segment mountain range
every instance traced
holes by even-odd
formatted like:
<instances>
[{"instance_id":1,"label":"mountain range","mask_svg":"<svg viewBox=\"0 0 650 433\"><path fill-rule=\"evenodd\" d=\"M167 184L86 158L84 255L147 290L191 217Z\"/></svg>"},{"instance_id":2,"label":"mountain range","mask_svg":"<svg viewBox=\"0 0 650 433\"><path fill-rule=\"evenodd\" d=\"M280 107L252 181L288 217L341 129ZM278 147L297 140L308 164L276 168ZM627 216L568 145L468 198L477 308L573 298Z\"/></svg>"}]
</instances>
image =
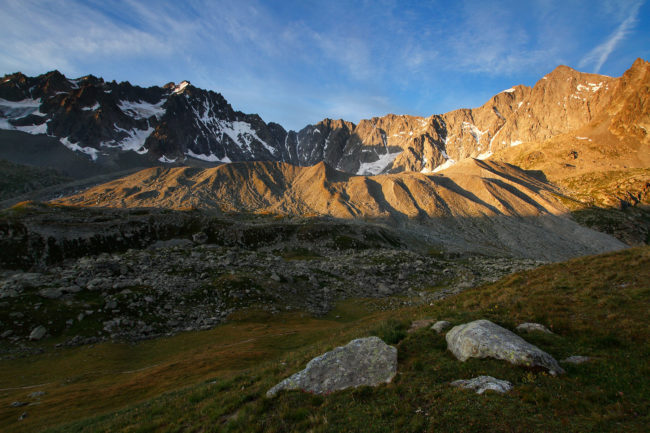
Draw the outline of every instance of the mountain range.
<instances>
[{"instance_id":1,"label":"mountain range","mask_svg":"<svg viewBox=\"0 0 650 433\"><path fill-rule=\"evenodd\" d=\"M230 162L257 161L276 161L307 167L322 161L338 170L353 174L370 175L408 171L437 172L465 158L487 159L495 153L528 142L539 142L604 121L608 129L615 137L634 136L643 144L648 144L648 79L650 68L649 63L639 58L621 78L579 72L562 65L540 79L532 88L521 85L499 92L479 108L455 110L444 114L421 117L394 114L362 120L357 124L343 120L325 119L314 125L308 125L299 131L287 131L277 123L266 123L257 115L235 111L221 94L193 87L189 82L169 83L161 87L143 88L126 83L107 82L92 75L70 80L56 70L37 77L28 77L19 73L4 76L0 85L0 129L51 136L64 146L97 162L113 161L126 153L143 167L158 164L207 166Z\"/></svg>"}]
</instances>

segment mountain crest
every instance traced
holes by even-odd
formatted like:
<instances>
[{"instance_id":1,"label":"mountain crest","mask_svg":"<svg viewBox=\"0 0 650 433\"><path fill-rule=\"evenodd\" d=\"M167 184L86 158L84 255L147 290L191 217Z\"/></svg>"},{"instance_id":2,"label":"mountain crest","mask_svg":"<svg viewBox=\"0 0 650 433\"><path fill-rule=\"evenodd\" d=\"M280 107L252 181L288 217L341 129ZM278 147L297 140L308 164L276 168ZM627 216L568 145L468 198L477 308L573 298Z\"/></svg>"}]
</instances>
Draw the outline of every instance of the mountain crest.
<instances>
[{"instance_id":1,"label":"mountain crest","mask_svg":"<svg viewBox=\"0 0 650 433\"><path fill-rule=\"evenodd\" d=\"M466 158L488 159L496 152L527 142L544 140L583 127L598 118L612 116L611 127L616 134L630 134L646 140L648 127L649 63L639 58L620 79L583 73L561 64L531 87L520 85L499 92L480 107L424 117L391 114L362 120L357 124L340 119L326 119L297 131L287 131L278 124L266 123L257 115L235 111L220 93L196 88L187 80L158 87L141 88L126 82L107 82L91 75L71 80L56 70L31 78L19 73L6 76L0 86L0 128L53 136L65 146L94 160L109 160L124 152L134 152L149 163L178 164L215 164L238 161L281 161L296 165L309 166L323 161L338 170L361 175L410 171L429 173L445 169Z\"/></svg>"}]
</instances>

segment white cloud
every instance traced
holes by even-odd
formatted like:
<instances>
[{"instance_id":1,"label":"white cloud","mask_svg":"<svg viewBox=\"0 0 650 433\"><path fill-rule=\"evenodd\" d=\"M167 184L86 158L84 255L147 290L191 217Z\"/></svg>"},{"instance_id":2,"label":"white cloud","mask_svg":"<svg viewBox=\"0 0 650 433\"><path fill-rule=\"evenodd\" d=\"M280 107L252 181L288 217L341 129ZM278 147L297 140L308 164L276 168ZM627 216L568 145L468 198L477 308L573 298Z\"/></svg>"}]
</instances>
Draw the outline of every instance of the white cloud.
<instances>
[{"instance_id":1,"label":"white cloud","mask_svg":"<svg viewBox=\"0 0 650 433\"><path fill-rule=\"evenodd\" d=\"M605 62L616 47L633 29L637 21L637 16L642 3L643 2L637 2L631 6L630 10L627 16L620 24L614 32L610 35L606 41L597 46L581 59L578 65L582 68L592 64L594 65L594 72L598 73Z\"/></svg>"}]
</instances>

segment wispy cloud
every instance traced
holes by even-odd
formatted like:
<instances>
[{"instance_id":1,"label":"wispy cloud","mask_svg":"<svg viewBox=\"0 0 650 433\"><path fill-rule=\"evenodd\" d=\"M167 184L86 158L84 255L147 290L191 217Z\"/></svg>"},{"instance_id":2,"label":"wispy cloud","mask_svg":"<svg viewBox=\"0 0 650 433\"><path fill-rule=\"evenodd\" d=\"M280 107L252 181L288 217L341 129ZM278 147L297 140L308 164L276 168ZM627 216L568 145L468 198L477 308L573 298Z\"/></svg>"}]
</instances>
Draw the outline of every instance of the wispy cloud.
<instances>
[{"instance_id":1,"label":"wispy cloud","mask_svg":"<svg viewBox=\"0 0 650 433\"><path fill-rule=\"evenodd\" d=\"M579 66L583 68L589 65L594 65L594 72L598 73L613 51L616 47L634 28L637 22L638 13L643 2L637 2L631 6L630 11L627 16L607 39L607 40L594 48L584 57L580 61Z\"/></svg>"},{"instance_id":2,"label":"wispy cloud","mask_svg":"<svg viewBox=\"0 0 650 433\"><path fill-rule=\"evenodd\" d=\"M551 0L498 0L488 3L479 0L429 1L365 0L361 2L285 0L279 3L260 0L161 0L146 2L139 0L0 0L0 74L21 71L33 76L55 68L75 77L89 73L146 86L187 79L195 85L223 93L235 109L259 113L262 117L295 129L326 116L354 120L390 112L428 115L463 106L480 106L492 93L519 83L530 84L560 63L615 72L612 59L627 63L629 55L644 56L639 41L650 33L640 9L642 0L599 0L587 4L582 0L558 2ZM639 37L626 37L635 27Z\"/></svg>"}]
</instances>

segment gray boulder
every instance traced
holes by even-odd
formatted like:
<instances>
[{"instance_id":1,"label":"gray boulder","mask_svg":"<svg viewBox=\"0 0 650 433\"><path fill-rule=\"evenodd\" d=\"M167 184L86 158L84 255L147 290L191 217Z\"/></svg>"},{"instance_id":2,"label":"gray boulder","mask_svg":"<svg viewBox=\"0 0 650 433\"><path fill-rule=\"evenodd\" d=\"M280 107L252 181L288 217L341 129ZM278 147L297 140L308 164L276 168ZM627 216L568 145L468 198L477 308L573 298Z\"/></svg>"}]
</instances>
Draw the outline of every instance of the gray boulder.
<instances>
[{"instance_id":1,"label":"gray boulder","mask_svg":"<svg viewBox=\"0 0 650 433\"><path fill-rule=\"evenodd\" d=\"M461 362L471 358L485 358L489 357L504 360L516 365L521 365L530 367L537 366L547 369L551 375L563 374L564 371L553 357L510 331L487 320L479 320L465 324L456 326L446 334L447 347Z\"/></svg>"},{"instance_id":2,"label":"gray boulder","mask_svg":"<svg viewBox=\"0 0 650 433\"><path fill-rule=\"evenodd\" d=\"M33 329L29 336L29 340L37 341L38 340L42 339L47 333L47 329L43 326L42 325Z\"/></svg>"},{"instance_id":3,"label":"gray boulder","mask_svg":"<svg viewBox=\"0 0 650 433\"><path fill-rule=\"evenodd\" d=\"M516 330L520 332L541 332L551 334L553 334L553 332L543 325L538 323L533 323L527 322L521 324L516 327Z\"/></svg>"},{"instance_id":4,"label":"gray boulder","mask_svg":"<svg viewBox=\"0 0 650 433\"><path fill-rule=\"evenodd\" d=\"M500 380L490 376L479 376L475 378L467 380L457 380L449 384L452 386L475 390L476 394L482 394L487 390L491 390L500 393L506 393L512 389L512 384L509 382L504 380Z\"/></svg>"},{"instance_id":5,"label":"gray boulder","mask_svg":"<svg viewBox=\"0 0 650 433\"><path fill-rule=\"evenodd\" d=\"M369 337L354 340L344 346L338 347L333 350L311 360L303 370L278 383L267 392L267 397L272 397L282 390L293 390L298 389L314 393L321 394L363 385L374 386L384 383L389 383L396 374L397 366L397 349L386 344L379 337Z\"/></svg>"},{"instance_id":6,"label":"gray boulder","mask_svg":"<svg viewBox=\"0 0 650 433\"><path fill-rule=\"evenodd\" d=\"M439 321L434 324L431 328L439 334L443 332L452 325L452 323L448 321Z\"/></svg>"}]
</instances>

